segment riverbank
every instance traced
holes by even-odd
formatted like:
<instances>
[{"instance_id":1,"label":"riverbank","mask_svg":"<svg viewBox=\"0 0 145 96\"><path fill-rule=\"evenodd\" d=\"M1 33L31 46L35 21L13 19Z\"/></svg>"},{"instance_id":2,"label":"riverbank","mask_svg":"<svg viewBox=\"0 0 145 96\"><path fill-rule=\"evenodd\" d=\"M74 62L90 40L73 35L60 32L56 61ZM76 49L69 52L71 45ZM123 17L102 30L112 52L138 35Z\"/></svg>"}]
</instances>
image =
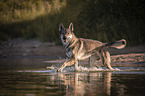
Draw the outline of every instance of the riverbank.
<instances>
[{"instance_id":1,"label":"riverbank","mask_svg":"<svg viewBox=\"0 0 145 96\"><path fill-rule=\"evenodd\" d=\"M55 43L47 42L42 42L34 39L28 40L26 40L22 38L16 38L18 39L14 39L3 42L1 42L0 47L0 57L3 58L15 58L22 57L20 58L27 57L34 57L32 58L38 57L53 58L53 59L65 58L65 51L62 45L56 45ZM129 62L133 63L140 62L145 62L145 46L126 46L126 48L120 50L112 48L108 49L111 54L111 56L112 62L119 63Z\"/></svg>"}]
</instances>

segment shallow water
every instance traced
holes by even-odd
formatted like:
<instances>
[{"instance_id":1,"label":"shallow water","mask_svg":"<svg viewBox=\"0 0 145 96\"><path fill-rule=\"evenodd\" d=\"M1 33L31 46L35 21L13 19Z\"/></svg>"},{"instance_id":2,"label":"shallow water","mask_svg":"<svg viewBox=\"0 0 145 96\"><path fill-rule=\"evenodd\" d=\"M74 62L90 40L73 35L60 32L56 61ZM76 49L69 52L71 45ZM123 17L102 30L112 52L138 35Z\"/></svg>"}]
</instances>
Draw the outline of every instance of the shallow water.
<instances>
[{"instance_id":1,"label":"shallow water","mask_svg":"<svg viewBox=\"0 0 145 96\"><path fill-rule=\"evenodd\" d=\"M55 64L52 67L52 64L47 64L42 62L47 59L45 58L36 59L34 58L22 58L17 59L0 59L0 90L0 96L53 96L65 96L117 96L144 96L145 94L144 89L145 91L145 74L144 67L115 67L119 71L108 72L105 68L101 68L102 71L94 72L73 72L73 67L66 67L62 73L55 72L58 67L59 69L59 65ZM50 66L50 68L46 69L47 66Z\"/></svg>"}]
</instances>

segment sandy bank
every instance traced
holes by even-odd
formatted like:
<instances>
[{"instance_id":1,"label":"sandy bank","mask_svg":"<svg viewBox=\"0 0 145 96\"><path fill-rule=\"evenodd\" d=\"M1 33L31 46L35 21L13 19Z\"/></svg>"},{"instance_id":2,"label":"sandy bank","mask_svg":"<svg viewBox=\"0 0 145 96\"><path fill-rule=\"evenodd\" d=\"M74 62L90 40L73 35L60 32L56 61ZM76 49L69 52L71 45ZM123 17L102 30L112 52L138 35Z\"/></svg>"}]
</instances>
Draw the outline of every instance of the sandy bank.
<instances>
[{"instance_id":1,"label":"sandy bank","mask_svg":"<svg viewBox=\"0 0 145 96\"><path fill-rule=\"evenodd\" d=\"M62 45L56 45L55 43L45 42L41 42L37 40L27 40L20 38L16 38L18 39L14 39L3 42L0 43L0 57L3 58L15 57L22 56L20 57L33 56L47 56L52 57L50 56L56 57L57 60L59 56L60 57L65 57L65 51ZM112 48L108 49L111 54L112 62L141 62L145 62L145 46L127 46L126 48L119 50Z\"/></svg>"}]
</instances>

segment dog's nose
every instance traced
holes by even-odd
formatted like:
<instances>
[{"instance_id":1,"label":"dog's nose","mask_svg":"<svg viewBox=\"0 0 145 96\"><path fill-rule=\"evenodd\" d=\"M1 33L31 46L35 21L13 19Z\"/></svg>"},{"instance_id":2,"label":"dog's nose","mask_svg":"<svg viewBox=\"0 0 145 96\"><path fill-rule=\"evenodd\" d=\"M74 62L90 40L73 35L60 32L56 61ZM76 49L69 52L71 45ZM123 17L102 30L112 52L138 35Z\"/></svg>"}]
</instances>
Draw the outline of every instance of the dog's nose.
<instances>
[{"instance_id":1,"label":"dog's nose","mask_svg":"<svg viewBox=\"0 0 145 96\"><path fill-rule=\"evenodd\" d=\"M63 36L63 40L66 40L66 38L67 37Z\"/></svg>"}]
</instances>

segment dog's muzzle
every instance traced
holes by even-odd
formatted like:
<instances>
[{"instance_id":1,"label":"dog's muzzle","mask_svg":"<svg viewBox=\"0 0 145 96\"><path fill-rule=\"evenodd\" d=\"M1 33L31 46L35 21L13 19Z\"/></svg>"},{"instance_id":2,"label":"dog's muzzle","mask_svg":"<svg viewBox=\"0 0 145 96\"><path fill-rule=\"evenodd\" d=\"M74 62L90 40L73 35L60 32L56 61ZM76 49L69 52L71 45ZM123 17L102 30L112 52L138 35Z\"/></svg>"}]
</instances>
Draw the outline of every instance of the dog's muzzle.
<instances>
[{"instance_id":1,"label":"dog's muzzle","mask_svg":"<svg viewBox=\"0 0 145 96\"><path fill-rule=\"evenodd\" d=\"M66 41L67 37L66 39L66 36L63 36L63 40Z\"/></svg>"}]
</instances>

